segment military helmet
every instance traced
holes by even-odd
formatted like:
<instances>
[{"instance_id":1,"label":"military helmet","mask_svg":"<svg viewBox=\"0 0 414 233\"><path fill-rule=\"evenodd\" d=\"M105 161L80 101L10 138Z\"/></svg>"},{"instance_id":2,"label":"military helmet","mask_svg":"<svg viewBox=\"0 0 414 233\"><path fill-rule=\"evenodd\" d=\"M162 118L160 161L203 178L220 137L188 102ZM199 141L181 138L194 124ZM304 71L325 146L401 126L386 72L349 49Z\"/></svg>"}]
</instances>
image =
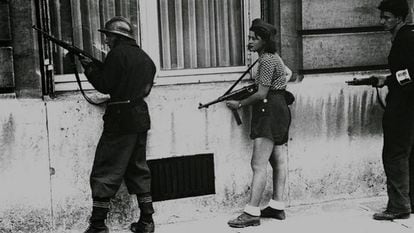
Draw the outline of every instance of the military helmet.
<instances>
[{"instance_id":1,"label":"military helmet","mask_svg":"<svg viewBox=\"0 0 414 233\"><path fill-rule=\"evenodd\" d=\"M127 38L134 39L135 39L134 36L131 24L130 23L126 18L119 16L115 16L105 23L105 25L104 29L98 29L99 32L105 33L109 33L119 35Z\"/></svg>"}]
</instances>

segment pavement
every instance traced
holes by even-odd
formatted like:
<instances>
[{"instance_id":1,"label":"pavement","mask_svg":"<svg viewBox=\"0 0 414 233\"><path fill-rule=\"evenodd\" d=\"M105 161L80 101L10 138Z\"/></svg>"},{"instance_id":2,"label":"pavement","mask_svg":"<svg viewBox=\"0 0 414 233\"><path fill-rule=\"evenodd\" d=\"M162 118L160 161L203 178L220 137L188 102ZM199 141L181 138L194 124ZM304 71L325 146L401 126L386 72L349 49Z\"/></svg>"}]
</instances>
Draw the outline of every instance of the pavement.
<instances>
[{"instance_id":1,"label":"pavement","mask_svg":"<svg viewBox=\"0 0 414 233\"><path fill-rule=\"evenodd\" d=\"M323 233L397 233L414 232L414 213L409 219L390 221L377 221L372 219L372 215L376 212L382 211L386 201L386 197L377 197L372 198L345 200L338 200L315 204L290 207L286 210L287 218L283 221L271 219L261 219L261 226L242 228L231 228L227 226L227 221L237 216L242 210L230 213L223 212L206 216L200 219L188 221L181 221L177 218L176 222L156 225L156 233L225 233L274 233L278 232L289 233L312 233L314 232ZM126 230L110 231L113 233L127 233L131 231Z\"/></svg>"}]
</instances>

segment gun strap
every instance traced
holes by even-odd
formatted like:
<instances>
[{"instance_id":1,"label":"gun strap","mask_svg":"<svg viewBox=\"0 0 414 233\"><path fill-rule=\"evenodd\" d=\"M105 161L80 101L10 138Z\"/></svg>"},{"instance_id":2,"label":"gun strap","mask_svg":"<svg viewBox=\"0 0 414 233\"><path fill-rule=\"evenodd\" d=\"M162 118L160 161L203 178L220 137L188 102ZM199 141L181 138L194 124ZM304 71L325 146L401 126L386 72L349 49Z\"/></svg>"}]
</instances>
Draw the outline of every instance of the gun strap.
<instances>
[{"instance_id":1,"label":"gun strap","mask_svg":"<svg viewBox=\"0 0 414 233\"><path fill-rule=\"evenodd\" d=\"M241 76L223 95L223 96L226 95L231 92L234 88L244 77L248 72L249 74L249 72L258 61L258 58L252 65L248 67L248 68Z\"/></svg>"},{"instance_id":2,"label":"gun strap","mask_svg":"<svg viewBox=\"0 0 414 233\"><path fill-rule=\"evenodd\" d=\"M376 87L377 95L378 100L382 108L385 110L385 105L379 93L379 89L380 88Z\"/></svg>"},{"instance_id":3,"label":"gun strap","mask_svg":"<svg viewBox=\"0 0 414 233\"><path fill-rule=\"evenodd\" d=\"M72 63L77 83L79 87L80 91L87 102L93 105L100 105L104 104L109 101L107 100L105 100L101 102L96 102L92 100L92 99L88 97L82 87L79 74L77 69L75 61L75 57L74 54L70 54L69 56L70 56Z\"/></svg>"}]
</instances>

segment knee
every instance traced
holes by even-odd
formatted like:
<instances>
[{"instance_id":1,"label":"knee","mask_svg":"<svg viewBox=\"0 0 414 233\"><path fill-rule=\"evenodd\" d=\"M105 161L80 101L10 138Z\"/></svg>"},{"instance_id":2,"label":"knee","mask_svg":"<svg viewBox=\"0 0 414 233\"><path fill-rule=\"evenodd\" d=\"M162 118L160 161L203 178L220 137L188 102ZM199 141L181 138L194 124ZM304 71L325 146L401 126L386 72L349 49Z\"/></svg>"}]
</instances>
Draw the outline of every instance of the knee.
<instances>
[{"instance_id":1,"label":"knee","mask_svg":"<svg viewBox=\"0 0 414 233\"><path fill-rule=\"evenodd\" d=\"M278 168L282 168L287 166L287 156L280 155L280 156L275 157L270 159L269 161L273 169Z\"/></svg>"},{"instance_id":2,"label":"knee","mask_svg":"<svg viewBox=\"0 0 414 233\"><path fill-rule=\"evenodd\" d=\"M266 172L266 164L264 164L252 162L251 164L251 168L254 174L255 173Z\"/></svg>"}]
</instances>

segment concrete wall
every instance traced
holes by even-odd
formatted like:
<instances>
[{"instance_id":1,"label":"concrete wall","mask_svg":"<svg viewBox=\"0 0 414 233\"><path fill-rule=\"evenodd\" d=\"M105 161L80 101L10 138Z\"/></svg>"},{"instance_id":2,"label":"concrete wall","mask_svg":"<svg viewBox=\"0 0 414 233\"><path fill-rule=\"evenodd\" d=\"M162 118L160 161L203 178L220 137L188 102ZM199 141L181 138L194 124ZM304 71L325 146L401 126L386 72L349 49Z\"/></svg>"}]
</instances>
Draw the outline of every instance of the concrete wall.
<instances>
[{"instance_id":1,"label":"concrete wall","mask_svg":"<svg viewBox=\"0 0 414 233\"><path fill-rule=\"evenodd\" d=\"M80 95L69 93L47 101L3 99L0 103L1 136L0 141L0 182L4 191L0 192L0 232L43 232L52 228L54 232L62 232L66 229L79 229L86 226L91 204L88 179L96 145L102 129L101 115L104 109L87 104ZM289 159L288 187L286 192L289 205L305 204L341 198L354 198L384 194L384 179L380 157L382 139L380 126L382 111L377 103L374 90L363 87L346 87L343 81L369 74L325 76L309 76L301 83L289 85L289 89L296 95L296 101L291 107L293 119L288 147ZM155 203L157 223L162 223L187 220L211 214L215 211L231 211L242 207L248 198L251 175L250 162L252 146L249 137L249 112L246 108L242 113L243 126L237 126L229 110L222 104L216 104L205 110L197 110L198 102L208 102L228 89L229 83L165 86L156 86L148 100L152 118L152 128L149 135L148 148L148 159L205 153L214 153L216 194L212 195L159 202ZM128 196L123 186L111 205L110 224L115 228L124 226L138 216L136 200ZM270 174L263 204L270 198L271 190Z\"/></svg>"},{"instance_id":2,"label":"concrete wall","mask_svg":"<svg viewBox=\"0 0 414 233\"><path fill-rule=\"evenodd\" d=\"M51 226L51 192L49 170L48 138L47 127L47 115L44 102L36 100L26 100L0 99L0 182L1 186L0 197L0 232L41 232Z\"/></svg>"}]
</instances>

